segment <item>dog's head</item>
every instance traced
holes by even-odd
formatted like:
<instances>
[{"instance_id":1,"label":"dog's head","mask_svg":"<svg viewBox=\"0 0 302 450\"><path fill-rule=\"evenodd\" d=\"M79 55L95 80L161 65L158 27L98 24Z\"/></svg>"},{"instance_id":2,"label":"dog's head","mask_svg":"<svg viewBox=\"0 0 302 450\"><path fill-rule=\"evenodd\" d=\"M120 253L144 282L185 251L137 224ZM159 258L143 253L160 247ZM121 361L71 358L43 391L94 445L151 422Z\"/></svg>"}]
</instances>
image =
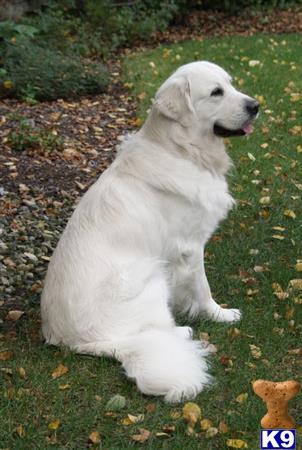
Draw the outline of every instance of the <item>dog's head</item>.
<instances>
[{"instance_id":1,"label":"dog's head","mask_svg":"<svg viewBox=\"0 0 302 450\"><path fill-rule=\"evenodd\" d=\"M199 61L182 66L167 79L157 92L154 103L154 107L161 114L185 127L197 126L203 134L213 134L220 137L241 136L253 132L252 123L258 115L259 103L254 99L236 90L232 85L230 76L220 67L212 63L204 61Z\"/></svg>"}]
</instances>

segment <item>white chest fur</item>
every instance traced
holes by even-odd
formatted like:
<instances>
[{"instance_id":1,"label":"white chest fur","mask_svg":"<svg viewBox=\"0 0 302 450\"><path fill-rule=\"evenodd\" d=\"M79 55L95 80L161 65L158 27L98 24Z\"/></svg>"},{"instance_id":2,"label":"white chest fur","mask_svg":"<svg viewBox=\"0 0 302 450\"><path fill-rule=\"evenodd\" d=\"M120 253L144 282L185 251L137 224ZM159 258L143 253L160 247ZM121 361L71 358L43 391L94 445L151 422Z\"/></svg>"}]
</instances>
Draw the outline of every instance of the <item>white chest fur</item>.
<instances>
[{"instance_id":1,"label":"white chest fur","mask_svg":"<svg viewBox=\"0 0 302 450\"><path fill-rule=\"evenodd\" d=\"M161 209L167 224L170 240L187 242L194 241L204 245L216 228L220 220L226 217L227 213L233 205L234 201L228 191L228 187L224 177L218 177L213 175L209 172L203 172L196 186L196 194L194 201L185 197L177 195L162 195Z\"/></svg>"}]
</instances>

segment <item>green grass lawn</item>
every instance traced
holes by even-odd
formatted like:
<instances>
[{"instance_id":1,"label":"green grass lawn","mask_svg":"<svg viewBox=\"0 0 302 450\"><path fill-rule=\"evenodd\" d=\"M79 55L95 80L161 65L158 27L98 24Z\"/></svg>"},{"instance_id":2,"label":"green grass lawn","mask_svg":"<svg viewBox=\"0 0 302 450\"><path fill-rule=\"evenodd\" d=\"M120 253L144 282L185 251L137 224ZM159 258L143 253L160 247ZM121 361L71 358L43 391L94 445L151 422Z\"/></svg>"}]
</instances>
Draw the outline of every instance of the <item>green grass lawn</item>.
<instances>
[{"instance_id":1,"label":"green grass lawn","mask_svg":"<svg viewBox=\"0 0 302 450\"><path fill-rule=\"evenodd\" d=\"M37 335L39 324L35 306L28 310L28 319L20 321L16 336L4 336L0 341L0 350L13 350L13 358L0 362L2 368L11 369L11 373L0 372L0 448L18 449L73 449L98 448L99 444L88 443L88 436L93 431L99 431L102 439L101 448L118 450L131 448L223 450L227 448L227 439L239 439L245 441L249 449L258 450L259 423L266 410L260 399L252 393L251 381L261 378L277 381L288 379L302 380L302 357L290 351L301 347L302 292L292 280L301 278L301 230L302 82L302 37L298 35L280 36L257 36L245 38L239 37L187 42L136 53L124 59L124 80L140 100L139 117L144 117L153 95L163 80L180 65L197 59L207 59L222 65L234 76L234 83L251 96L257 96L263 108L254 133L248 138L231 139L227 145L235 166L229 177L230 189L239 203L223 223L207 247L207 274L214 294L218 301L242 309L243 319L236 327L200 320L194 327L196 338L201 332L208 333L210 342L217 346L218 351L211 359L211 371L215 378L215 384L195 398L202 410L202 417L211 420L215 429L224 420L229 431L208 438L197 425L197 436L188 436L181 414L182 405L174 406L165 405L162 400L141 396L133 384L125 378L119 365L108 359L74 355L66 350L43 346ZM114 414L106 414L105 404L116 393L126 396L126 408ZM302 397L301 392L290 404L291 413L302 426ZM151 437L143 444L132 441L129 436L137 434L139 427L151 431ZM142 423L127 425L121 422L128 415L145 414ZM68 368L69 372L57 379L52 379L52 373L61 362ZM157 435L168 425L175 425L175 431L163 436Z\"/></svg>"}]
</instances>

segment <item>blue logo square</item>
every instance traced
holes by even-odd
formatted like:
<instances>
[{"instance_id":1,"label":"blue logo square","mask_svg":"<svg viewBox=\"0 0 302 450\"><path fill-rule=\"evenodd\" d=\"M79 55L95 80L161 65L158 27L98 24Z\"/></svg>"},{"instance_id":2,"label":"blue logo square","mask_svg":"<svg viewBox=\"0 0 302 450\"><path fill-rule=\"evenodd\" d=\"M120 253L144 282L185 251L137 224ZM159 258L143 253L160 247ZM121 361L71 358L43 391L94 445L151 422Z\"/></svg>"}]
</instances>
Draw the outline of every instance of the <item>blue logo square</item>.
<instances>
[{"instance_id":1,"label":"blue logo square","mask_svg":"<svg viewBox=\"0 0 302 450\"><path fill-rule=\"evenodd\" d=\"M285 450L283 449L292 450L296 449L296 429L287 429L283 430L275 429L261 429L260 432L260 446L261 450Z\"/></svg>"}]
</instances>

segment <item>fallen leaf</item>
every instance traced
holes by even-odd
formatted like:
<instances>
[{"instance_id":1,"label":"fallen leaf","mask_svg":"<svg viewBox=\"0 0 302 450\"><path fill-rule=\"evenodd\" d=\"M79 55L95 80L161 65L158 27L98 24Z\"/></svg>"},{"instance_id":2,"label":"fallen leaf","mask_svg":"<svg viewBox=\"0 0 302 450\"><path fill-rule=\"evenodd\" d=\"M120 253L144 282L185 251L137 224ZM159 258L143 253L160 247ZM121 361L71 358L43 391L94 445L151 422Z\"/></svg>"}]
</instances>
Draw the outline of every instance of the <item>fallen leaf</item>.
<instances>
[{"instance_id":1,"label":"fallen leaf","mask_svg":"<svg viewBox=\"0 0 302 450\"><path fill-rule=\"evenodd\" d=\"M207 429L205 435L206 438L211 438L218 434L218 429L214 427L211 427Z\"/></svg>"},{"instance_id":2,"label":"fallen leaf","mask_svg":"<svg viewBox=\"0 0 302 450\"><path fill-rule=\"evenodd\" d=\"M233 366L233 362L230 356L224 355L222 356L221 356L219 360L221 364L225 366L229 366L231 367Z\"/></svg>"},{"instance_id":3,"label":"fallen leaf","mask_svg":"<svg viewBox=\"0 0 302 450\"><path fill-rule=\"evenodd\" d=\"M248 398L248 393L243 393L239 395L236 398L236 402L239 402L237 403L242 404L246 402Z\"/></svg>"},{"instance_id":4,"label":"fallen leaf","mask_svg":"<svg viewBox=\"0 0 302 450\"><path fill-rule=\"evenodd\" d=\"M260 61L258 60L250 60L248 64L250 67L255 67L260 65Z\"/></svg>"},{"instance_id":5,"label":"fallen leaf","mask_svg":"<svg viewBox=\"0 0 302 450\"><path fill-rule=\"evenodd\" d=\"M18 367L17 370L18 373L21 378L24 379L26 378L26 372L24 368L22 367Z\"/></svg>"},{"instance_id":6,"label":"fallen leaf","mask_svg":"<svg viewBox=\"0 0 302 450\"><path fill-rule=\"evenodd\" d=\"M175 411L171 411L170 416L173 420L176 420L180 418L181 416L181 415L180 411L174 410Z\"/></svg>"},{"instance_id":7,"label":"fallen leaf","mask_svg":"<svg viewBox=\"0 0 302 450\"><path fill-rule=\"evenodd\" d=\"M55 379L56 379L68 373L69 369L65 366L63 364L59 364L59 365L52 373L52 378Z\"/></svg>"},{"instance_id":8,"label":"fallen leaf","mask_svg":"<svg viewBox=\"0 0 302 450\"><path fill-rule=\"evenodd\" d=\"M79 190L85 190L86 189L86 185L83 184L76 180L75 181L76 185L81 189Z\"/></svg>"},{"instance_id":9,"label":"fallen leaf","mask_svg":"<svg viewBox=\"0 0 302 450\"><path fill-rule=\"evenodd\" d=\"M296 218L296 214L293 210L289 209L287 209L284 211L284 215L287 217L294 219Z\"/></svg>"},{"instance_id":10,"label":"fallen leaf","mask_svg":"<svg viewBox=\"0 0 302 450\"><path fill-rule=\"evenodd\" d=\"M71 387L71 385L69 384L59 384L59 390L63 390L70 389Z\"/></svg>"},{"instance_id":11,"label":"fallen leaf","mask_svg":"<svg viewBox=\"0 0 302 450\"><path fill-rule=\"evenodd\" d=\"M301 348L291 349L287 351L290 355L297 355L302 356L302 346Z\"/></svg>"},{"instance_id":12,"label":"fallen leaf","mask_svg":"<svg viewBox=\"0 0 302 450\"><path fill-rule=\"evenodd\" d=\"M22 315L23 317L24 311L18 310L12 310L7 313L5 320L11 321L15 321L19 320Z\"/></svg>"},{"instance_id":13,"label":"fallen leaf","mask_svg":"<svg viewBox=\"0 0 302 450\"><path fill-rule=\"evenodd\" d=\"M296 263L295 267L296 271L300 272L301 270L302 272L302 261L301 263L300 261Z\"/></svg>"},{"instance_id":14,"label":"fallen leaf","mask_svg":"<svg viewBox=\"0 0 302 450\"><path fill-rule=\"evenodd\" d=\"M89 437L89 441L94 444L99 444L101 441L101 437L99 432L98 431L94 431L90 433Z\"/></svg>"},{"instance_id":15,"label":"fallen leaf","mask_svg":"<svg viewBox=\"0 0 302 450\"><path fill-rule=\"evenodd\" d=\"M213 422L211 420L207 419L203 419L202 421L201 419L200 426L201 424L201 429L205 431L212 427L213 426Z\"/></svg>"},{"instance_id":16,"label":"fallen leaf","mask_svg":"<svg viewBox=\"0 0 302 450\"><path fill-rule=\"evenodd\" d=\"M130 425L138 423L143 421L144 419L144 414L140 414L136 416L129 414L128 414L126 418L122 419L121 422L124 425Z\"/></svg>"},{"instance_id":17,"label":"fallen leaf","mask_svg":"<svg viewBox=\"0 0 302 450\"><path fill-rule=\"evenodd\" d=\"M198 420L200 419L201 415L201 410L199 406L195 403L191 402L187 402L184 406L182 411L184 420L192 427L194 428Z\"/></svg>"},{"instance_id":18,"label":"fallen leaf","mask_svg":"<svg viewBox=\"0 0 302 450\"><path fill-rule=\"evenodd\" d=\"M233 448L239 449L243 449L248 448L248 446L246 442L240 439L228 439L226 443L227 446Z\"/></svg>"},{"instance_id":19,"label":"fallen leaf","mask_svg":"<svg viewBox=\"0 0 302 450\"><path fill-rule=\"evenodd\" d=\"M271 238L279 240L283 240L286 238L284 236L276 234L275 234L271 236L273 237Z\"/></svg>"},{"instance_id":20,"label":"fallen leaf","mask_svg":"<svg viewBox=\"0 0 302 450\"><path fill-rule=\"evenodd\" d=\"M19 425L16 429L16 431L19 437L21 438L25 437L26 434L25 431L24 427L21 425Z\"/></svg>"},{"instance_id":21,"label":"fallen leaf","mask_svg":"<svg viewBox=\"0 0 302 450\"><path fill-rule=\"evenodd\" d=\"M260 348L255 345L251 344L249 345L251 352L251 353L253 357L253 358L258 359L262 356L262 353Z\"/></svg>"},{"instance_id":22,"label":"fallen leaf","mask_svg":"<svg viewBox=\"0 0 302 450\"><path fill-rule=\"evenodd\" d=\"M59 427L61 423L59 419L57 419L53 421L48 424L48 429L53 430L57 430Z\"/></svg>"},{"instance_id":23,"label":"fallen leaf","mask_svg":"<svg viewBox=\"0 0 302 450\"><path fill-rule=\"evenodd\" d=\"M106 411L118 411L122 409L126 406L126 398L118 394L114 396L107 402L106 407L105 406Z\"/></svg>"},{"instance_id":24,"label":"fallen leaf","mask_svg":"<svg viewBox=\"0 0 302 450\"><path fill-rule=\"evenodd\" d=\"M280 300L284 300L288 298L289 296L289 294L288 293L283 291L284 292L274 292L274 295Z\"/></svg>"},{"instance_id":25,"label":"fallen leaf","mask_svg":"<svg viewBox=\"0 0 302 450\"><path fill-rule=\"evenodd\" d=\"M131 439L137 442L141 442L142 443L148 440L149 439L151 434L149 430L142 428L141 428L138 430L139 434L134 435L130 436Z\"/></svg>"},{"instance_id":26,"label":"fallen leaf","mask_svg":"<svg viewBox=\"0 0 302 450\"><path fill-rule=\"evenodd\" d=\"M219 432L223 434L228 433L229 429L227 425L224 421L220 421L218 427Z\"/></svg>"},{"instance_id":27,"label":"fallen leaf","mask_svg":"<svg viewBox=\"0 0 302 450\"><path fill-rule=\"evenodd\" d=\"M9 360L13 358L13 352L9 350L3 350L5 351L0 351L0 361L5 361Z\"/></svg>"},{"instance_id":28,"label":"fallen leaf","mask_svg":"<svg viewBox=\"0 0 302 450\"><path fill-rule=\"evenodd\" d=\"M270 200L270 196L263 196L265 197L261 197L259 201L260 204L265 205L269 204L271 199Z\"/></svg>"},{"instance_id":29,"label":"fallen leaf","mask_svg":"<svg viewBox=\"0 0 302 450\"><path fill-rule=\"evenodd\" d=\"M164 432L156 432L156 437L167 437L170 435L168 433Z\"/></svg>"},{"instance_id":30,"label":"fallen leaf","mask_svg":"<svg viewBox=\"0 0 302 450\"><path fill-rule=\"evenodd\" d=\"M156 409L156 404L154 403L149 403L151 404L147 404L146 407L147 412L152 413L154 413Z\"/></svg>"},{"instance_id":31,"label":"fallen leaf","mask_svg":"<svg viewBox=\"0 0 302 450\"><path fill-rule=\"evenodd\" d=\"M175 425L166 425L162 428L163 432L167 433L171 433L175 431L176 428Z\"/></svg>"},{"instance_id":32,"label":"fallen leaf","mask_svg":"<svg viewBox=\"0 0 302 450\"><path fill-rule=\"evenodd\" d=\"M5 375L9 375L12 376L13 374L13 370L10 368L0 368L0 370L1 372L7 374Z\"/></svg>"},{"instance_id":33,"label":"fallen leaf","mask_svg":"<svg viewBox=\"0 0 302 450\"><path fill-rule=\"evenodd\" d=\"M295 290L300 290L298 291L302 290L302 279L291 279L289 283L290 287L291 287Z\"/></svg>"},{"instance_id":34,"label":"fallen leaf","mask_svg":"<svg viewBox=\"0 0 302 450\"><path fill-rule=\"evenodd\" d=\"M295 311L295 308L293 307L288 307L285 314L285 318L288 320L292 319L294 315Z\"/></svg>"}]
</instances>

